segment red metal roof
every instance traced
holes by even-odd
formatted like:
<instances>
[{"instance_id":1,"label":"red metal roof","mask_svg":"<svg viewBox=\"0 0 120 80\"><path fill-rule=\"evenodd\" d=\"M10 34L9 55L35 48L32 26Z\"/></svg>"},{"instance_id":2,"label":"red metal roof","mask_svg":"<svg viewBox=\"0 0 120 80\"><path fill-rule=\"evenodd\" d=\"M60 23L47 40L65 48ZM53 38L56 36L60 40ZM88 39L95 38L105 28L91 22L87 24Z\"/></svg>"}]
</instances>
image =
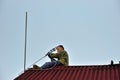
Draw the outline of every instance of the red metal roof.
<instances>
[{"instance_id":1,"label":"red metal roof","mask_svg":"<svg viewBox=\"0 0 120 80\"><path fill-rule=\"evenodd\" d=\"M99 65L83 66L58 66L51 69L43 70L28 70L26 71L15 79L13 80L120 80L120 64L116 64L112 65Z\"/></svg>"}]
</instances>

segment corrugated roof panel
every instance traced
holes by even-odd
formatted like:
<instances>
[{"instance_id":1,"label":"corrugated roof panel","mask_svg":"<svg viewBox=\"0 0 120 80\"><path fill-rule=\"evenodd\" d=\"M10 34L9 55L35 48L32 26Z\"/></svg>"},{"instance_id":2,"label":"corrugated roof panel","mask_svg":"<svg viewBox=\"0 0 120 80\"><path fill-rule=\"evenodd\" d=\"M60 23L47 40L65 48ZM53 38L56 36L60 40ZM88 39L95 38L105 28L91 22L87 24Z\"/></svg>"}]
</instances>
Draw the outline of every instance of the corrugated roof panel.
<instances>
[{"instance_id":1,"label":"corrugated roof panel","mask_svg":"<svg viewBox=\"0 0 120 80\"><path fill-rule=\"evenodd\" d=\"M103 68L101 74L103 78L101 79L105 80L106 76L105 71L106 73L106 68L107 67Z\"/></svg>"},{"instance_id":2,"label":"corrugated roof panel","mask_svg":"<svg viewBox=\"0 0 120 80\"><path fill-rule=\"evenodd\" d=\"M114 65L96 65L88 66L90 65L86 66L59 66L52 68L54 69L40 70L30 70L24 71L26 72L22 74L15 79L16 80L120 80L120 64L116 64Z\"/></svg>"}]
</instances>

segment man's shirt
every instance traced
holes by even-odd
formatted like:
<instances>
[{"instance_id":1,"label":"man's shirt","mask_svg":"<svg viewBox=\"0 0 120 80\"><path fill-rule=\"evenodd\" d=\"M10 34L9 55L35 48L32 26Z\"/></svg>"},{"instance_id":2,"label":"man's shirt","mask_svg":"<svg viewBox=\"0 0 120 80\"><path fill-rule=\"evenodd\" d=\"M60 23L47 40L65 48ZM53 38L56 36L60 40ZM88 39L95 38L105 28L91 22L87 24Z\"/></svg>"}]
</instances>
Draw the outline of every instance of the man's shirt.
<instances>
[{"instance_id":1,"label":"man's shirt","mask_svg":"<svg viewBox=\"0 0 120 80\"><path fill-rule=\"evenodd\" d=\"M68 54L64 49L62 52L54 54L55 53L51 53L50 56L52 58L58 58L58 59L63 65L68 66L69 64L69 59Z\"/></svg>"}]
</instances>

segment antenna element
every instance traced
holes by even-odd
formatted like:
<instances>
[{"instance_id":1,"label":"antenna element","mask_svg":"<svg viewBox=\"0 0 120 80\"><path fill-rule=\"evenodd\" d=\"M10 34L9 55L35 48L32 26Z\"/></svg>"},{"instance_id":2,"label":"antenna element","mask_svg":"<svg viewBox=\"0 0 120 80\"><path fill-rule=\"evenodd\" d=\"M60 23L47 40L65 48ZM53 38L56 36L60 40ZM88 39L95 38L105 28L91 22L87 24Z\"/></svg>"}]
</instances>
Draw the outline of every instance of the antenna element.
<instances>
[{"instance_id":1,"label":"antenna element","mask_svg":"<svg viewBox=\"0 0 120 80\"><path fill-rule=\"evenodd\" d=\"M25 20L25 38L24 51L24 73L26 69L26 53L27 41L27 13L26 11Z\"/></svg>"}]
</instances>

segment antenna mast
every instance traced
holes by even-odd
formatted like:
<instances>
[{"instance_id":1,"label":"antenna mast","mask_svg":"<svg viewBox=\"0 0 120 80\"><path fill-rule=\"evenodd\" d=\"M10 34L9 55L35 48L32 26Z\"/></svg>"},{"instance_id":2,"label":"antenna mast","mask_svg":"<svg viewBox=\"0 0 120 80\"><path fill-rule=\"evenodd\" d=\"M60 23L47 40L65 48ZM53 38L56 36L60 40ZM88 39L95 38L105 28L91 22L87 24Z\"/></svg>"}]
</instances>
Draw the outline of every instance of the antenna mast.
<instances>
[{"instance_id":1,"label":"antenna mast","mask_svg":"<svg viewBox=\"0 0 120 80\"><path fill-rule=\"evenodd\" d=\"M25 20L25 38L24 51L24 73L26 69L26 53L27 41L27 13L26 11Z\"/></svg>"}]
</instances>

